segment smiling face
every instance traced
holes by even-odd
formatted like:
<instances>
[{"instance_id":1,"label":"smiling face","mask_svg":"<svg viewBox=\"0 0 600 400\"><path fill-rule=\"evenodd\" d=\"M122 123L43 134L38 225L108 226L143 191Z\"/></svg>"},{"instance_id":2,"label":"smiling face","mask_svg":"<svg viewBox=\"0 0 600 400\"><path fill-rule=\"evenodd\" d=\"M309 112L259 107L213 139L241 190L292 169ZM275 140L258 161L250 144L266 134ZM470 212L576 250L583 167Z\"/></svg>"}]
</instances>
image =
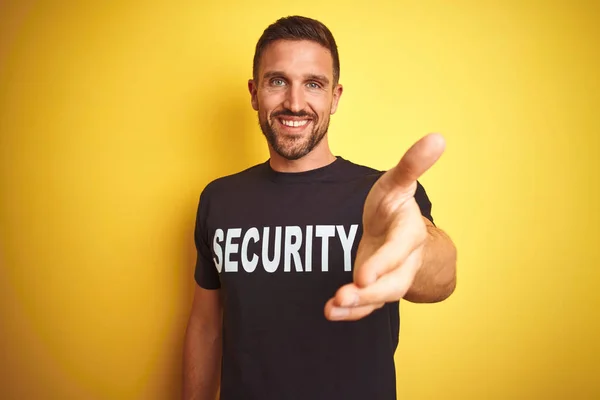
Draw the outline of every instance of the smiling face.
<instances>
[{"instance_id":1,"label":"smiling face","mask_svg":"<svg viewBox=\"0 0 600 400\"><path fill-rule=\"evenodd\" d=\"M250 79L249 84L253 108L257 111L261 129L269 144L272 156L279 156L288 160L298 160L316 149L322 148L328 151L328 145L324 139L328 130L330 115L335 113L343 87L333 82L333 60L329 50L317 43L306 40L297 41L279 40L270 44L262 55L256 81Z\"/></svg>"}]
</instances>

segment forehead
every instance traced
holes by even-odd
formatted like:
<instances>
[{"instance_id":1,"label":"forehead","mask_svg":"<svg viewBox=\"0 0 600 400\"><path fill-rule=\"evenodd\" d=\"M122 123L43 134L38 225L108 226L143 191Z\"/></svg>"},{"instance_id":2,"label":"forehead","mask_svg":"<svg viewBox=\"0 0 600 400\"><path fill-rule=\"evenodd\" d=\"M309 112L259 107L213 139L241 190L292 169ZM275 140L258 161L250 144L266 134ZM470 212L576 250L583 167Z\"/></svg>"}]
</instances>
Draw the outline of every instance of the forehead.
<instances>
[{"instance_id":1,"label":"forehead","mask_svg":"<svg viewBox=\"0 0 600 400\"><path fill-rule=\"evenodd\" d=\"M268 45L263 52L260 63L259 74L262 75L270 71L281 71L291 75L296 74L320 74L325 75L331 78L333 74L333 60L329 50L316 42L305 40L300 41L278 40Z\"/></svg>"}]
</instances>

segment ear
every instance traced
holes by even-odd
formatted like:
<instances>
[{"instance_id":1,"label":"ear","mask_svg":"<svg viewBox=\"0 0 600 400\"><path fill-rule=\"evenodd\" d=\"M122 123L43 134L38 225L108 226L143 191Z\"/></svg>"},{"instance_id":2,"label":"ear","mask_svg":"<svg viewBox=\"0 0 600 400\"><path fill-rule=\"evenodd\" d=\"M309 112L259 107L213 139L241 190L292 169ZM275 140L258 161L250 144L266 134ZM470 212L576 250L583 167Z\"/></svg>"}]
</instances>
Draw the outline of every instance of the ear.
<instances>
[{"instance_id":1,"label":"ear","mask_svg":"<svg viewBox=\"0 0 600 400\"><path fill-rule=\"evenodd\" d=\"M336 112L338 105L338 103L343 92L343 87L341 84L337 84L333 90L333 97L331 110L330 114L332 115Z\"/></svg>"},{"instance_id":2,"label":"ear","mask_svg":"<svg viewBox=\"0 0 600 400\"><path fill-rule=\"evenodd\" d=\"M251 97L251 102L252 106L255 111L258 111L257 89L257 85L253 79L248 80L248 87Z\"/></svg>"}]
</instances>

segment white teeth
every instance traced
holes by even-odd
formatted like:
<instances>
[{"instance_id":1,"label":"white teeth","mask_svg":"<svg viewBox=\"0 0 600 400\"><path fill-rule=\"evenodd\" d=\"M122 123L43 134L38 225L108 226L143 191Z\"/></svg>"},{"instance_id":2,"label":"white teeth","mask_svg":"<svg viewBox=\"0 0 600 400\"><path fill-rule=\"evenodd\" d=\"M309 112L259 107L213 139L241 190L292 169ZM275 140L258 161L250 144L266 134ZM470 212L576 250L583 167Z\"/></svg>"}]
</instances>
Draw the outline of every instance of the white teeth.
<instances>
[{"instance_id":1,"label":"white teeth","mask_svg":"<svg viewBox=\"0 0 600 400\"><path fill-rule=\"evenodd\" d=\"M281 120L284 125L292 127L297 127L306 125L308 122L308 120L296 121Z\"/></svg>"}]
</instances>

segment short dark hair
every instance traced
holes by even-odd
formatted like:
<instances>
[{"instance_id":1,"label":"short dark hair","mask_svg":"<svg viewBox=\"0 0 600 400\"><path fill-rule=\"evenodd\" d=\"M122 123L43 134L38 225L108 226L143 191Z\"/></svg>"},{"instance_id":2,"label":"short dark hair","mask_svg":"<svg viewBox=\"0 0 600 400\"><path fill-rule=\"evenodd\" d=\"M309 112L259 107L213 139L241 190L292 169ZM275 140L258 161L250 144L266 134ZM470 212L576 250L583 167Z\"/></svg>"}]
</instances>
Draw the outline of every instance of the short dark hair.
<instances>
[{"instance_id":1,"label":"short dark hair","mask_svg":"<svg viewBox=\"0 0 600 400\"><path fill-rule=\"evenodd\" d=\"M258 80L258 72L260 60L263 52L268 45L273 42L279 40L290 40L294 41L307 40L315 42L326 48L330 51L333 61L333 77L334 85L339 82L340 70L340 64L338 51L336 43L332 33L322 22L311 18L300 16L290 16L281 18L266 28L256 45L253 63L253 80Z\"/></svg>"}]
</instances>

